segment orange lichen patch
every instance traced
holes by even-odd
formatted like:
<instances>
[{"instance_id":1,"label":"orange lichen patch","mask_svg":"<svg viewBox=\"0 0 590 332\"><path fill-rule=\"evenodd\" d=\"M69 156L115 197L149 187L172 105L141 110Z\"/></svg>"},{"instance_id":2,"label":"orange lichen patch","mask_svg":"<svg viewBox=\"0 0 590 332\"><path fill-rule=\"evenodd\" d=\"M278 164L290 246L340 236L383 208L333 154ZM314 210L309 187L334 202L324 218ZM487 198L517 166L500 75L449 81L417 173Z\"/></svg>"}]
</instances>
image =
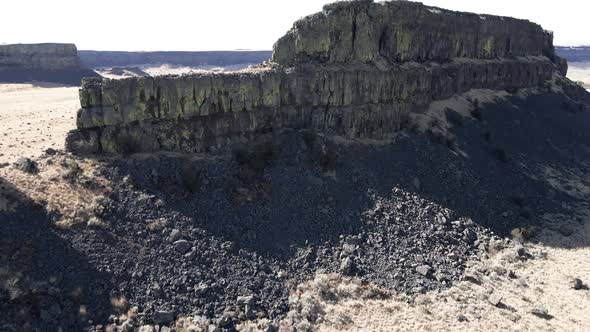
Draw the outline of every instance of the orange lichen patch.
<instances>
[{"instance_id":1,"label":"orange lichen patch","mask_svg":"<svg viewBox=\"0 0 590 332\"><path fill-rule=\"evenodd\" d=\"M45 207L48 213L59 216L58 225L66 227L77 225L86 225L93 217L93 203L98 197L106 195L110 192L110 183L104 177L97 175L97 170L100 166L99 162L87 159L81 160L76 160L66 155L56 155L35 160L38 164L38 172L34 174L26 173L11 167L0 168L0 174L1 182L6 189L0 195L0 210L13 210L20 204L24 202L32 202Z\"/></svg>"}]
</instances>

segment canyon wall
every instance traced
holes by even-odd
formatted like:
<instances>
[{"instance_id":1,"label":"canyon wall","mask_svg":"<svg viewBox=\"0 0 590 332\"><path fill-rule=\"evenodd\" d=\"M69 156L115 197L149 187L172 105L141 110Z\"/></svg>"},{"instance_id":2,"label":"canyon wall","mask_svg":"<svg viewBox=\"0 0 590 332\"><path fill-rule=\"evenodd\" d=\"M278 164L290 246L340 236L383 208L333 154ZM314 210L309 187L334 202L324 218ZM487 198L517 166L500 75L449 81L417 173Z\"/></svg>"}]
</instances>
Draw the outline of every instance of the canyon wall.
<instances>
[{"instance_id":1,"label":"canyon wall","mask_svg":"<svg viewBox=\"0 0 590 332\"><path fill-rule=\"evenodd\" d=\"M551 35L534 23L509 18L453 12L404 1L377 3L370 1L355 1L327 5L322 12L302 19L275 45L272 61L246 71L231 73L212 73L178 76L132 78L120 80L94 79L85 80L80 91L81 108L77 116L77 130L72 131L67 140L67 147L74 152L103 152L122 153L160 150L194 152L220 149L237 142L246 142L257 135L282 128L308 128L326 133L355 138L362 137L380 139L392 136L403 127L410 113L424 111L432 101L446 98L475 88L498 89L514 89L540 87L560 73L563 63L554 53Z\"/></svg>"}]
</instances>

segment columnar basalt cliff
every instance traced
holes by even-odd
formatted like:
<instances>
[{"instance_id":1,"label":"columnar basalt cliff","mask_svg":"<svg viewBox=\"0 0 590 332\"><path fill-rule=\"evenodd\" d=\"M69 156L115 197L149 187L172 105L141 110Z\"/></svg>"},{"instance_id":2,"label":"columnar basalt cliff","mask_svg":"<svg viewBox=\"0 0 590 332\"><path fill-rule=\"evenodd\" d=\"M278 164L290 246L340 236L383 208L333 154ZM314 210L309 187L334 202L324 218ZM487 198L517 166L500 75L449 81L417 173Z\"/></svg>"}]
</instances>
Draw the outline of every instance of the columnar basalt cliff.
<instances>
[{"instance_id":1,"label":"columnar basalt cliff","mask_svg":"<svg viewBox=\"0 0 590 332\"><path fill-rule=\"evenodd\" d=\"M88 76L99 76L91 70L81 68L76 46L73 44L63 44L47 43L45 44L22 44L0 45L0 81L5 82L24 82L33 80L55 82L75 85L79 85L83 77Z\"/></svg>"},{"instance_id":2,"label":"columnar basalt cliff","mask_svg":"<svg viewBox=\"0 0 590 332\"><path fill-rule=\"evenodd\" d=\"M525 20L494 16L455 12L425 6L420 3L399 1L387 2L377 4L369 0L353 2L338 2L325 6L323 12L308 17L295 23L294 28L278 41L274 49L273 60L278 63L288 65L311 61L346 63L353 62L373 62L383 60L391 62L424 61L447 61L457 58L493 59L499 57L538 55L554 56L553 36L538 25Z\"/></svg>"},{"instance_id":3,"label":"columnar basalt cliff","mask_svg":"<svg viewBox=\"0 0 590 332\"><path fill-rule=\"evenodd\" d=\"M392 136L405 125L409 113L423 111L432 102L477 88L510 90L539 87L563 72L564 62L553 54L552 35L533 23L518 19L454 12L405 1L380 3L369 1L354 1L326 5L323 11L300 20L275 46L272 61L257 68L235 73L133 78L121 80L91 79L85 81L80 91L81 108L77 117L77 130L70 132L66 146L74 152L108 152L119 153L163 150L193 152L218 149L236 142L244 142L259 134L282 128L307 128L336 135L382 139Z\"/></svg>"}]
</instances>

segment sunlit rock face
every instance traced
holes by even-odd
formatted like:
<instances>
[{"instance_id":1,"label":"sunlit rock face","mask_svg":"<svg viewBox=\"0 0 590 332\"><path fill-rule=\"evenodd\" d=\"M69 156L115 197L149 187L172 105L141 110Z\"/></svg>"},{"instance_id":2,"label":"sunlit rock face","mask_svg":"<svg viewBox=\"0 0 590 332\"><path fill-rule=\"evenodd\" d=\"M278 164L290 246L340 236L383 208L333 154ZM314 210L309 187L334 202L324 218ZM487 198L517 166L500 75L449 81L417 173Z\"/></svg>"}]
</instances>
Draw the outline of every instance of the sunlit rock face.
<instances>
[{"instance_id":1,"label":"sunlit rock face","mask_svg":"<svg viewBox=\"0 0 590 332\"><path fill-rule=\"evenodd\" d=\"M392 136L406 125L409 113L424 111L431 102L473 89L511 90L541 87L565 71L566 63L554 55L552 36L536 24L518 19L453 12L403 0L376 4L368 0L328 4L322 12L303 18L275 44L272 61L247 71L231 73L207 73L182 76L144 77L119 80L97 79L85 80L80 91L81 108L77 117L77 129L68 136L67 147L74 152L106 152L119 153L162 150L192 152L216 150L283 128L305 128L344 137L384 139Z\"/></svg>"}]
</instances>

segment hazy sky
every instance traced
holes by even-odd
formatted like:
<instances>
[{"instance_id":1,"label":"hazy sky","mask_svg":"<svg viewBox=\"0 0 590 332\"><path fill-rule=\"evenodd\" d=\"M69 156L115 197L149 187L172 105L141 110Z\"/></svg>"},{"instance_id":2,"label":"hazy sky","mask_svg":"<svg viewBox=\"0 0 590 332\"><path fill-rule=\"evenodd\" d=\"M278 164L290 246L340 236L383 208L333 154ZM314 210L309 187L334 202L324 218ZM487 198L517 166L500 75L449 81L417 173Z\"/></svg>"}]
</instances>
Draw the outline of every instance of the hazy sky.
<instances>
[{"instance_id":1,"label":"hazy sky","mask_svg":"<svg viewBox=\"0 0 590 332\"><path fill-rule=\"evenodd\" d=\"M75 42L79 49L112 50L196 50L271 49L274 42L288 30L296 19L321 10L323 4L333 2L325 0L93 0L3 0L0 18L0 43ZM590 0L565 0L555 1L531 0L422 0L426 4L456 10L503 15L527 19L539 23L546 29L554 31L556 45L590 45Z\"/></svg>"}]
</instances>

